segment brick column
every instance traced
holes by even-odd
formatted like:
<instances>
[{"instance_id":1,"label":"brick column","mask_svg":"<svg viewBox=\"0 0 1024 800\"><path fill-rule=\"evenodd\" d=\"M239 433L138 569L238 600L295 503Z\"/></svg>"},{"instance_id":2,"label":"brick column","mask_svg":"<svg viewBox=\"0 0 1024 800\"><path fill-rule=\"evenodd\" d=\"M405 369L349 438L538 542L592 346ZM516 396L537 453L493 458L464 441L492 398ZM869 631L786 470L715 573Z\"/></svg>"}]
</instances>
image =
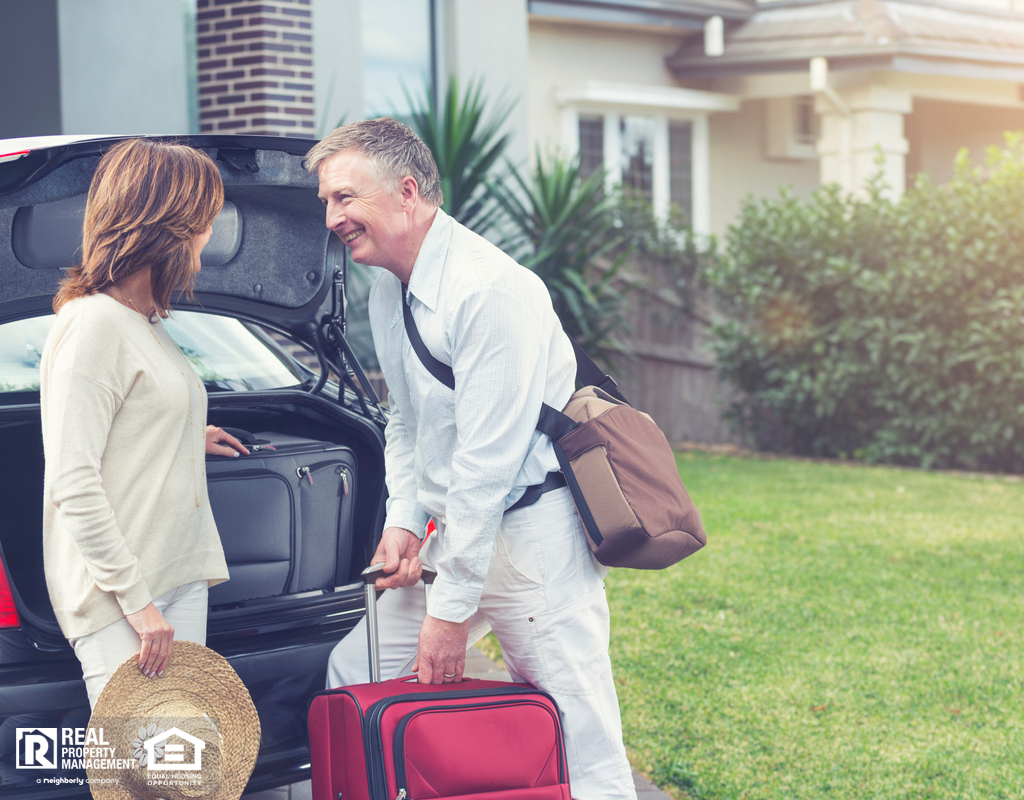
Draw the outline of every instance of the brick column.
<instances>
[{"instance_id":1,"label":"brick column","mask_svg":"<svg viewBox=\"0 0 1024 800\"><path fill-rule=\"evenodd\" d=\"M197 20L200 130L204 133L256 134L315 137L311 0L273 0L267 3L248 0L198 0Z\"/></svg>"}]
</instances>

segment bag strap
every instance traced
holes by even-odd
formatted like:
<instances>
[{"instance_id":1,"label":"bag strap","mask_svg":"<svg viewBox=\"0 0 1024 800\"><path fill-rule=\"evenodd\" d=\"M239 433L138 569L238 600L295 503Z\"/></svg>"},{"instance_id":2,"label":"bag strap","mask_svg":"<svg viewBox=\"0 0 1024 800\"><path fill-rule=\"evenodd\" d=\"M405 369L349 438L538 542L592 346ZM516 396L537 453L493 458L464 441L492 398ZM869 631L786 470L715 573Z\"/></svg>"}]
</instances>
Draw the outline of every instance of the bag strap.
<instances>
[{"instance_id":1,"label":"bag strap","mask_svg":"<svg viewBox=\"0 0 1024 800\"><path fill-rule=\"evenodd\" d=\"M453 391L455 387L454 373L451 366L445 364L431 354L422 339L415 322L408 302L406 284L402 284L402 299L404 323L412 348L423 365L432 376ZM573 348L577 366L577 378L584 385L592 385L624 403L629 403L618 389L616 382L612 377L604 373L573 338L567 335ZM542 409L541 419L536 429L549 433L540 425L545 422L546 411L549 407L545 405Z\"/></svg>"},{"instance_id":2,"label":"bag strap","mask_svg":"<svg viewBox=\"0 0 1024 800\"><path fill-rule=\"evenodd\" d=\"M403 314L406 331L413 349L423 365L431 375L450 389L455 390L455 380L452 368L434 357L427 348L421 337L412 315L407 299L407 285L402 283L402 294Z\"/></svg>"}]
</instances>

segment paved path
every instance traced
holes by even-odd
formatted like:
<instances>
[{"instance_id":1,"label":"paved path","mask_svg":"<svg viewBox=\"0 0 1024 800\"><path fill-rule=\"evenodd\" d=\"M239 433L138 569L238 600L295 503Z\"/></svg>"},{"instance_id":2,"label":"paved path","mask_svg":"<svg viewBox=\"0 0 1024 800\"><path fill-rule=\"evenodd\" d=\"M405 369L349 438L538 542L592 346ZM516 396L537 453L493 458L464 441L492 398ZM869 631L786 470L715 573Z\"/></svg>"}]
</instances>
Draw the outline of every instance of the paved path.
<instances>
[{"instance_id":1,"label":"paved path","mask_svg":"<svg viewBox=\"0 0 1024 800\"><path fill-rule=\"evenodd\" d=\"M464 674L468 677L493 680L511 680L505 669L494 662L475 646L467 654L467 662ZM246 795L246 800L312 800L310 785L307 781L277 789ZM638 800L671 800L668 796L644 778L634 772L634 779Z\"/></svg>"}]
</instances>

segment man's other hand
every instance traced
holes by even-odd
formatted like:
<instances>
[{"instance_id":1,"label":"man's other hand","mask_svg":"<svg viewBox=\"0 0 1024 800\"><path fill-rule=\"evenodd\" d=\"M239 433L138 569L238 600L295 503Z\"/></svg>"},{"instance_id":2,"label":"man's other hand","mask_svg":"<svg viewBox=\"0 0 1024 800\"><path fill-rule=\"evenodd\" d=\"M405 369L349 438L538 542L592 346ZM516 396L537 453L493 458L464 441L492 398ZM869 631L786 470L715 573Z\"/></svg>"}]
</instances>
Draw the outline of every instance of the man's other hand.
<instances>
[{"instance_id":1,"label":"man's other hand","mask_svg":"<svg viewBox=\"0 0 1024 800\"><path fill-rule=\"evenodd\" d=\"M436 684L458 682L462 680L465 667L469 625L468 620L460 623L447 622L427 615L419 633L419 643L416 660L411 670L418 674L418 682L422 684Z\"/></svg>"},{"instance_id":2,"label":"man's other hand","mask_svg":"<svg viewBox=\"0 0 1024 800\"><path fill-rule=\"evenodd\" d=\"M411 586L419 581L422 573L422 565L419 558L421 542L412 532L402 528L392 527L385 530L371 563L385 562L384 576L376 578L375 587L379 590Z\"/></svg>"}]
</instances>

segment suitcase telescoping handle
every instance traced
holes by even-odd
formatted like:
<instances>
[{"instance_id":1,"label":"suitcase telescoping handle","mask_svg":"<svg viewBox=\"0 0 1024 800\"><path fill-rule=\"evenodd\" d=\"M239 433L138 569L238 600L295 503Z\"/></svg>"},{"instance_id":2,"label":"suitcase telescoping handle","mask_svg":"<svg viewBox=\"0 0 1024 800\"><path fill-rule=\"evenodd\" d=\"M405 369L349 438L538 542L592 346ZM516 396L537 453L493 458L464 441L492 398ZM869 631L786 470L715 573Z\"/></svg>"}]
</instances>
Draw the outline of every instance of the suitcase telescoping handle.
<instances>
[{"instance_id":1,"label":"suitcase telescoping handle","mask_svg":"<svg viewBox=\"0 0 1024 800\"><path fill-rule=\"evenodd\" d=\"M375 586L375 580L383 573L384 561L370 565L361 574L364 584L364 589L366 612L370 680L374 683L381 683L381 678L379 634L376 611L376 600L377 592ZM430 587L436 576L436 572L424 566L422 570L422 580L424 584L427 599L429 600Z\"/></svg>"}]
</instances>

